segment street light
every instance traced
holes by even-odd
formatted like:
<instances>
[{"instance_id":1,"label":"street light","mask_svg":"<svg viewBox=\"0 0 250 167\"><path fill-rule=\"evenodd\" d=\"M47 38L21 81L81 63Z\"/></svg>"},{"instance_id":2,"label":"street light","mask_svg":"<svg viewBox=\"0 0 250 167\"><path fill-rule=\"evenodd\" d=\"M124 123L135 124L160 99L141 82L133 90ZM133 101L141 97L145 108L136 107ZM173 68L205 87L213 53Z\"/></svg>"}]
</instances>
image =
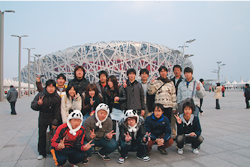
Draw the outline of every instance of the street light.
<instances>
[{"instance_id":1,"label":"street light","mask_svg":"<svg viewBox=\"0 0 250 167\"><path fill-rule=\"evenodd\" d=\"M221 65L222 61L219 61L217 62L218 66L218 70L214 69L213 70L212 72L215 73L217 73L218 81L219 84L220 82L220 72L221 66L225 66L227 64L222 64Z\"/></svg>"},{"instance_id":2,"label":"street light","mask_svg":"<svg viewBox=\"0 0 250 167\"><path fill-rule=\"evenodd\" d=\"M38 73L40 73L40 62L39 57L41 57L41 54L33 54L38 58L37 62L38 60Z\"/></svg>"},{"instance_id":3,"label":"street light","mask_svg":"<svg viewBox=\"0 0 250 167\"><path fill-rule=\"evenodd\" d=\"M3 65L4 51L3 53L4 47L4 13L7 12L15 13L15 11L13 10L6 10L2 12L0 9L0 21L1 19L0 24L1 24L0 27L0 101L3 101L4 99L4 95L3 80L4 80L3 77Z\"/></svg>"},{"instance_id":4,"label":"street light","mask_svg":"<svg viewBox=\"0 0 250 167\"><path fill-rule=\"evenodd\" d=\"M19 75L18 73L19 80L19 84L18 95L20 99L21 97L21 38L24 37L28 37L28 35L20 35L22 36L14 35L10 35L13 37L18 37L19 39L19 63L18 67L19 65L18 71Z\"/></svg>"},{"instance_id":5,"label":"street light","mask_svg":"<svg viewBox=\"0 0 250 167\"><path fill-rule=\"evenodd\" d=\"M36 49L34 48L24 48L22 49L27 49L28 51L28 96L30 96L30 50L32 49Z\"/></svg>"},{"instance_id":6,"label":"street light","mask_svg":"<svg viewBox=\"0 0 250 167\"><path fill-rule=\"evenodd\" d=\"M34 56L30 56L34 58L33 71L34 72L33 74L34 76L33 75L34 79L34 94L35 96L36 86L36 57Z\"/></svg>"},{"instance_id":7,"label":"street light","mask_svg":"<svg viewBox=\"0 0 250 167\"><path fill-rule=\"evenodd\" d=\"M183 57L183 61L182 61L182 69L184 70L184 63L185 63L186 58L191 57L191 56L186 56L186 55L184 55L184 52L185 52L185 47L188 47L188 46L185 46L186 43L191 43L194 42L196 39L189 40L184 42L183 46L179 46L179 48L182 48L183 49L182 56ZM192 56L193 56L193 55Z\"/></svg>"}]
</instances>

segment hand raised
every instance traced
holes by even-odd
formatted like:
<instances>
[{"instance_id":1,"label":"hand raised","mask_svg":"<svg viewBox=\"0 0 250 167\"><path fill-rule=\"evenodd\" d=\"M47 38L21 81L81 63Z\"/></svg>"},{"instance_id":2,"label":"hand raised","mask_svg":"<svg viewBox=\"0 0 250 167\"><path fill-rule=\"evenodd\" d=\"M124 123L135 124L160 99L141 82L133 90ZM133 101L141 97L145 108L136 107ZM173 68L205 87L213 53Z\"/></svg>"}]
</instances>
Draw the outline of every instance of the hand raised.
<instances>
[{"instance_id":1,"label":"hand raised","mask_svg":"<svg viewBox=\"0 0 250 167\"><path fill-rule=\"evenodd\" d=\"M198 90L200 90L200 86L199 82L196 82L197 85L196 90L200 91Z\"/></svg>"},{"instance_id":2,"label":"hand raised","mask_svg":"<svg viewBox=\"0 0 250 167\"><path fill-rule=\"evenodd\" d=\"M151 140L150 136L151 132L150 133L146 132L146 136L148 136L146 140L146 137L143 138L143 141L146 142Z\"/></svg>"},{"instance_id":3,"label":"hand raised","mask_svg":"<svg viewBox=\"0 0 250 167\"><path fill-rule=\"evenodd\" d=\"M123 87L126 88L127 87L127 83L126 82L128 81L124 80L123 81Z\"/></svg>"},{"instance_id":4,"label":"hand raised","mask_svg":"<svg viewBox=\"0 0 250 167\"><path fill-rule=\"evenodd\" d=\"M84 150L88 150L93 146L96 144L91 144L92 140L90 140L85 146L84 144L84 148L83 146Z\"/></svg>"},{"instance_id":5,"label":"hand raised","mask_svg":"<svg viewBox=\"0 0 250 167\"><path fill-rule=\"evenodd\" d=\"M44 99L43 95L41 98L39 95L39 99L37 103L39 104L37 105L42 105L43 103L43 97Z\"/></svg>"},{"instance_id":6,"label":"hand raised","mask_svg":"<svg viewBox=\"0 0 250 167\"><path fill-rule=\"evenodd\" d=\"M153 76L151 81L152 83L155 82L156 77L154 76Z\"/></svg>"},{"instance_id":7,"label":"hand raised","mask_svg":"<svg viewBox=\"0 0 250 167\"><path fill-rule=\"evenodd\" d=\"M92 132L90 129L90 138L93 139L96 137L95 133L94 132L94 128Z\"/></svg>"},{"instance_id":8,"label":"hand raised","mask_svg":"<svg viewBox=\"0 0 250 167\"><path fill-rule=\"evenodd\" d=\"M114 130L113 130L107 134L106 136L109 140L110 139L114 136L113 135L117 134L112 132L114 132Z\"/></svg>"},{"instance_id":9,"label":"hand raised","mask_svg":"<svg viewBox=\"0 0 250 167\"><path fill-rule=\"evenodd\" d=\"M181 117L180 119L179 115L174 115L176 119L178 124L181 124L182 122Z\"/></svg>"},{"instance_id":10,"label":"hand raised","mask_svg":"<svg viewBox=\"0 0 250 167\"><path fill-rule=\"evenodd\" d=\"M141 110L141 116L143 117L145 114L145 110Z\"/></svg>"},{"instance_id":11,"label":"hand raised","mask_svg":"<svg viewBox=\"0 0 250 167\"><path fill-rule=\"evenodd\" d=\"M61 139L59 145L58 143L58 148L61 149L65 148L64 142L65 140L65 136L62 141Z\"/></svg>"},{"instance_id":12,"label":"hand raised","mask_svg":"<svg viewBox=\"0 0 250 167\"><path fill-rule=\"evenodd\" d=\"M95 101L94 102L93 98L90 98L90 104L93 105Z\"/></svg>"},{"instance_id":13,"label":"hand raised","mask_svg":"<svg viewBox=\"0 0 250 167\"><path fill-rule=\"evenodd\" d=\"M124 133L125 139L127 142L131 140L132 138L129 134L127 131L127 135L125 134Z\"/></svg>"}]
</instances>

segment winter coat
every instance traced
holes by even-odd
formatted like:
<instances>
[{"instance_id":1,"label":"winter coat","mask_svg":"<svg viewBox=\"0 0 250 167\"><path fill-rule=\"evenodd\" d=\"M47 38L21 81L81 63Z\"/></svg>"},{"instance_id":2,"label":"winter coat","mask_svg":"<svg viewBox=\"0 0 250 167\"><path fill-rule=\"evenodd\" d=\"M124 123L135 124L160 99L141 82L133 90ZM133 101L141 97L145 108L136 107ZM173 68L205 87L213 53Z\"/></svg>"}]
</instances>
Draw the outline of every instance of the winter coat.
<instances>
[{"instance_id":1,"label":"winter coat","mask_svg":"<svg viewBox=\"0 0 250 167\"><path fill-rule=\"evenodd\" d=\"M130 145L132 141L134 141L138 139L139 138L143 138L145 136L146 132L144 126L144 119L141 117L139 117L139 119L137 127L136 126L137 131L135 132L129 132L128 129L128 125L124 123L125 119L123 117L119 123L118 122L119 128L119 139L120 139L126 143L126 144ZM127 134L127 131L132 138L132 140L128 142L126 141L125 140L125 135L123 134Z\"/></svg>"},{"instance_id":2,"label":"winter coat","mask_svg":"<svg viewBox=\"0 0 250 167\"><path fill-rule=\"evenodd\" d=\"M250 98L250 87L246 88L245 89L244 94L246 98Z\"/></svg>"},{"instance_id":3,"label":"winter coat","mask_svg":"<svg viewBox=\"0 0 250 167\"><path fill-rule=\"evenodd\" d=\"M31 103L31 108L36 111L40 111L39 114L44 120L45 118L47 122L51 124L54 119L58 119L56 120L58 121L60 125L62 121L61 118L61 99L59 95L58 95L56 91L55 91L51 94L49 94L44 88L44 90L36 95L34 99ZM40 96L44 96L43 100L43 104L42 105L38 105L38 101Z\"/></svg>"},{"instance_id":4,"label":"winter coat","mask_svg":"<svg viewBox=\"0 0 250 167\"><path fill-rule=\"evenodd\" d=\"M175 83L175 77L174 77L171 79L175 85L176 92L176 96L178 91L178 86L183 79L183 77L181 75L176 84Z\"/></svg>"},{"instance_id":5,"label":"winter coat","mask_svg":"<svg viewBox=\"0 0 250 167\"><path fill-rule=\"evenodd\" d=\"M76 78L73 79L69 81L68 85L72 83L76 84L75 85L75 87L78 91L77 94L78 92L81 96L82 94L86 89L87 85L91 83L90 82L84 78L83 78L80 80L79 80Z\"/></svg>"},{"instance_id":6,"label":"winter coat","mask_svg":"<svg viewBox=\"0 0 250 167\"><path fill-rule=\"evenodd\" d=\"M101 81L95 83L95 85L96 85L99 92L102 96L104 96L104 92L107 87L107 84L104 88L101 84L100 82Z\"/></svg>"},{"instance_id":7,"label":"winter coat","mask_svg":"<svg viewBox=\"0 0 250 167\"><path fill-rule=\"evenodd\" d=\"M117 108L117 109L124 110L126 109L126 94L124 89L123 86L120 86L119 89L119 94L115 96L118 96L119 98L118 104L116 101L116 103L120 106L118 107ZM107 89L109 88L105 88L104 96L103 99L104 103L108 105L110 110L110 113L112 113L112 109L114 106L114 100L115 94L114 96L114 91L110 90L110 95L107 94Z\"/></svg>"},{"instance_id":8,"label":"winter coat","mask_svg":"<svg viewBox=\"0 0 250 167\"><path fill-rule=\"evenodd\" d=\"M200 105L200 99L204 97L206 94L205 95L205 90L202 84L200 81L196 81L193 77L187 88L187 83L186 79L183 79L181 83L178 86L177 98L177 102L178 104L182 102L184 100L192 97L192 93L194 89L193 99L195 104L195 105L199 107ZM200 89L198 92L196 88L197 86L198 83L200 85Z\"/></svg>"},{"instance_id":9,"label":"winter coat","mask_svg":"<svg viewBox=\"0 0 250 167\"><path fill-rule=\"evenodd\" d=\"M177 106L176 101L176 96L174 83L171 81L167 83L166 82L164 86L161 86L165 83L164 82L160 80L155 80L155 81L150 83L148 87L148 91L149 95L151 95L155 94L155 103L159 103L163 105L165 109L166 108L173 108L173 111L175 111Z\"/></svg>"},{"instance_id":10,"label":"winter coat","mask_svg":"<svg viewBox=\"0 0 250 167\"><path fill-rule=\"evenodd\" d=\"M17 101L18 95L18 94L17 90L13 87L11 88L10 88L7 94L7 98L8 102L13 102Z\"/></svg>"},{"instance_id":11,"label":"winter coat","mask_svg":"<svg viewBox=\"0 0 250 167\"><path fill-rule=\"evenodd\" d=\"M126 109L143 110L147 109L146 108L145 102L144 99L144 92L143 88L139 82L135 80L133 84L128 80L127 83L127 87L125 89L127 99L126 104Z\"/></svg>"},{"instance_id":12,"label":"winter coat","mask_svg":"<svg viewBox=\"0 0 250 167\"><path fill-rule=\"evenodd\" d=\"M84 143L85 131L84 127L80 126L82 127L77 131L75 137L73 134L69 133L70 129L68 128L67 123L60 125L57 129L55 134L52 139L51 142L52 148L53 146L56 150L60 151L63 149L59 149L58 146L61 140L63 140L65 138L64 142L65 148L71 148L73 147L77 149L77 150L86 151L88 151L84 149Z\"/></svg>"},{"instance_id":13,"label":"winter coat","mask_svg":"<svg viewBox=\"0 0 250 167\"><path fill-rule=\"evenodd\" d=\"M70 109L74 111L75 110L80 110L81 112L82 104L82 99L78 92L77 95L78 96L75 100L75 98L72 99L71 97L67 97L67 95L62 96L61 103L61 115L63 123L67 123L67 119L69 114L69 111Z\"/></svg>"},{"instance_id":14,"label":"winter coat","mask_svg":"<svg viewBox=\"0 0 250 167\"><path fill-rule=\"evenodd\" d=\"M62 97L64 95L66 95L66 91L67 85L64 85L64 87L62 91L59 91L61 90L57 87L57 83L56 85L56 89L59 96ZM40 82L36 82L37 88L40 93L44 88L42 87L42 83Z\"/></svg>"},{"instance_id":15,"label":"winter coat","mask_svg":"<svg viewBox=\"0 0 250 167\"><path fill-rule=\"evenodd\" d=\"M201 134L201 128L199 120L200 119L192 114L190 118L189 122L186 122L186 121L183 116L184 116L184 114L180 114L180 118L182 119L182 123L180 124L176 123L177 125L177 134L179 135L188 134L192 132L194 132L197 136L198 138Z\"/></svg>"},{"instance_id":16,"label":"winter coat","mask_svg":"<svg viewBox=\"0 0 250 167\"><path fill-rule=\"evenodd\" d=\"M84 125L84 127L86 131L86 140L88 141L92 140L90 137L90 130L93 130L94 128L94 132L96 136L93 140L100 140L103 136L106 140L111 140L106 137L106 135L112 131L112 126L113 128L112 121L108 116L107 119L103 122L102 123L102 128L100 128L97 126L96 125L97 121L95 117L95 115L93 115L89 117L85 120Z\"/></svg>"},{"instance_id":17,"label":"winter coat","mask_svg":"<svg viewBox=\"0 0 250 167\"><path fill-rule=\"evenodd\" d=\"M144 121L144 126L146 130L146 132L151 133L150 138L154 141L160 136L164 134L164 138L163 136L164 141L168 141L171 137L171 127L169 121L167 117L163 115L162 116L160 119L156 119L154 115L154 114L151 115L147 117L146 118L145 123Z\"/></svg>"},{"instance_id":18,"label":"winter coat","mask_svg":"<svg viewBox=\"0 0 250 167\"><path fill-rule=\"evenodd\" d=\"M86 96L84 92L82 95L82 108L81 113L82 111L83 116L87 114L87 113L91 113L94 109L95 110L98 105L103 102L103 99L101 94L99 92L98 96L94 96L93 100L95 101L93 105L90 104L90 97Z\"/></svg>"},{"instance_id":19,"label":"winter coat","mask_svg":"<svg viewBox=\"0 0 250 167\"><path fill-rule=\"evenodd\" d=\"M221 86L217 86L215 90L214 98L216 99L220 99L222 95L221 91L222 87Z\"/></svg>"}]
</instances>

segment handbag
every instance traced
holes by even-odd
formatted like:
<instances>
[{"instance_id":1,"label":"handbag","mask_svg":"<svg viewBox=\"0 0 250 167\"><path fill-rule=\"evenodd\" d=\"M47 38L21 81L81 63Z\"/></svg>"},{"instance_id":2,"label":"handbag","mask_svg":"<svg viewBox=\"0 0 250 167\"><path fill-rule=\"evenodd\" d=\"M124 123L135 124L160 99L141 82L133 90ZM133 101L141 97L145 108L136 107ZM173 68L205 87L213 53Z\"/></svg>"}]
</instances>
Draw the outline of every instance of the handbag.
<instances>
[{"instance_id":1,"label":"handbag","mask_svg":"<svg viewBox=\"0 0 250 167\"><path fill-rule=\"evenodd\" d=\"M153 105L154 107L155 101L155 96L158 91L159 90L167 83L165 83L158 89L157 90L154 94L150 95L147 96L147 100L148 104L147 105L149 113L150 112L154 110Z\"/></svg>"},{"instance_id":2,"label":"handbag","mask_svg":"<svg viewBox=\"0 0 250 167\"><path fill-rule=\"evenodd\" d=\"M195 86L196 81L195 83L194 81L194 84L191 98L187 98L178 104L178 110L179 114L180 114L184 113L183 104L187 102L191 102L189 103L193 104L192 112L193 111L195 110L195 104L193 98Z\"/></svg>"}]
</instances>

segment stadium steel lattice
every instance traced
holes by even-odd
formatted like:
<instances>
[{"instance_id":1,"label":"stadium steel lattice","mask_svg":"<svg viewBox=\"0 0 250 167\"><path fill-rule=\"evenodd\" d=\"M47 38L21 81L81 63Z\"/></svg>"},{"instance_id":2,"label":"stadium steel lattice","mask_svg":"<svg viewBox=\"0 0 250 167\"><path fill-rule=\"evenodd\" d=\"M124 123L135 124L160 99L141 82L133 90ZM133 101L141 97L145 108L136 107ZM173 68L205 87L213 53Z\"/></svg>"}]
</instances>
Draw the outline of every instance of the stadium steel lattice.
<instances>
[{"instance_id":1,"label":"stadium steel lattice","mask_svg":"<svg viewBox=\"0 0 250 167\"><path fill-rule=\"evenodd\" d=\"M138 71L143 68L147 68L150 72L149 80L154 76L158 76L158 69L161 65L165 65L168 69L168 76L170 79L173 75L172 67L176 64L182 65L183 60L182 53L178 50L174 50L162 45L145 42L123 41L112 41L110 42L100 42L92 44L92 43L83 45L70 47L65 50L60 50L54 53L43 56L40 60L36 62L36 69L35 71L45 75L45 80L53 78L54 79L60 73L64 73L68 80L73 78L73 71L76 65L83 65L86 71L86 75L85 76L90 82L94 82L98 81L98 72L102 70L106 70L109 75L115 75L121 84L123 79L127 79L126 71L130 68L134 68ZM28 64L21 70L22 82L28 82ZM34 67L31 63L31 69L30 73L31 79L31 83L35 82L34 81ZM190 66L188 67L194 68L190 60L186 58L185 62L184 67ZM38 71L38 62L40 67L40 71ZM137 80L139 75L139 71L137 74Z\"/></svg>"}]
</instances>

